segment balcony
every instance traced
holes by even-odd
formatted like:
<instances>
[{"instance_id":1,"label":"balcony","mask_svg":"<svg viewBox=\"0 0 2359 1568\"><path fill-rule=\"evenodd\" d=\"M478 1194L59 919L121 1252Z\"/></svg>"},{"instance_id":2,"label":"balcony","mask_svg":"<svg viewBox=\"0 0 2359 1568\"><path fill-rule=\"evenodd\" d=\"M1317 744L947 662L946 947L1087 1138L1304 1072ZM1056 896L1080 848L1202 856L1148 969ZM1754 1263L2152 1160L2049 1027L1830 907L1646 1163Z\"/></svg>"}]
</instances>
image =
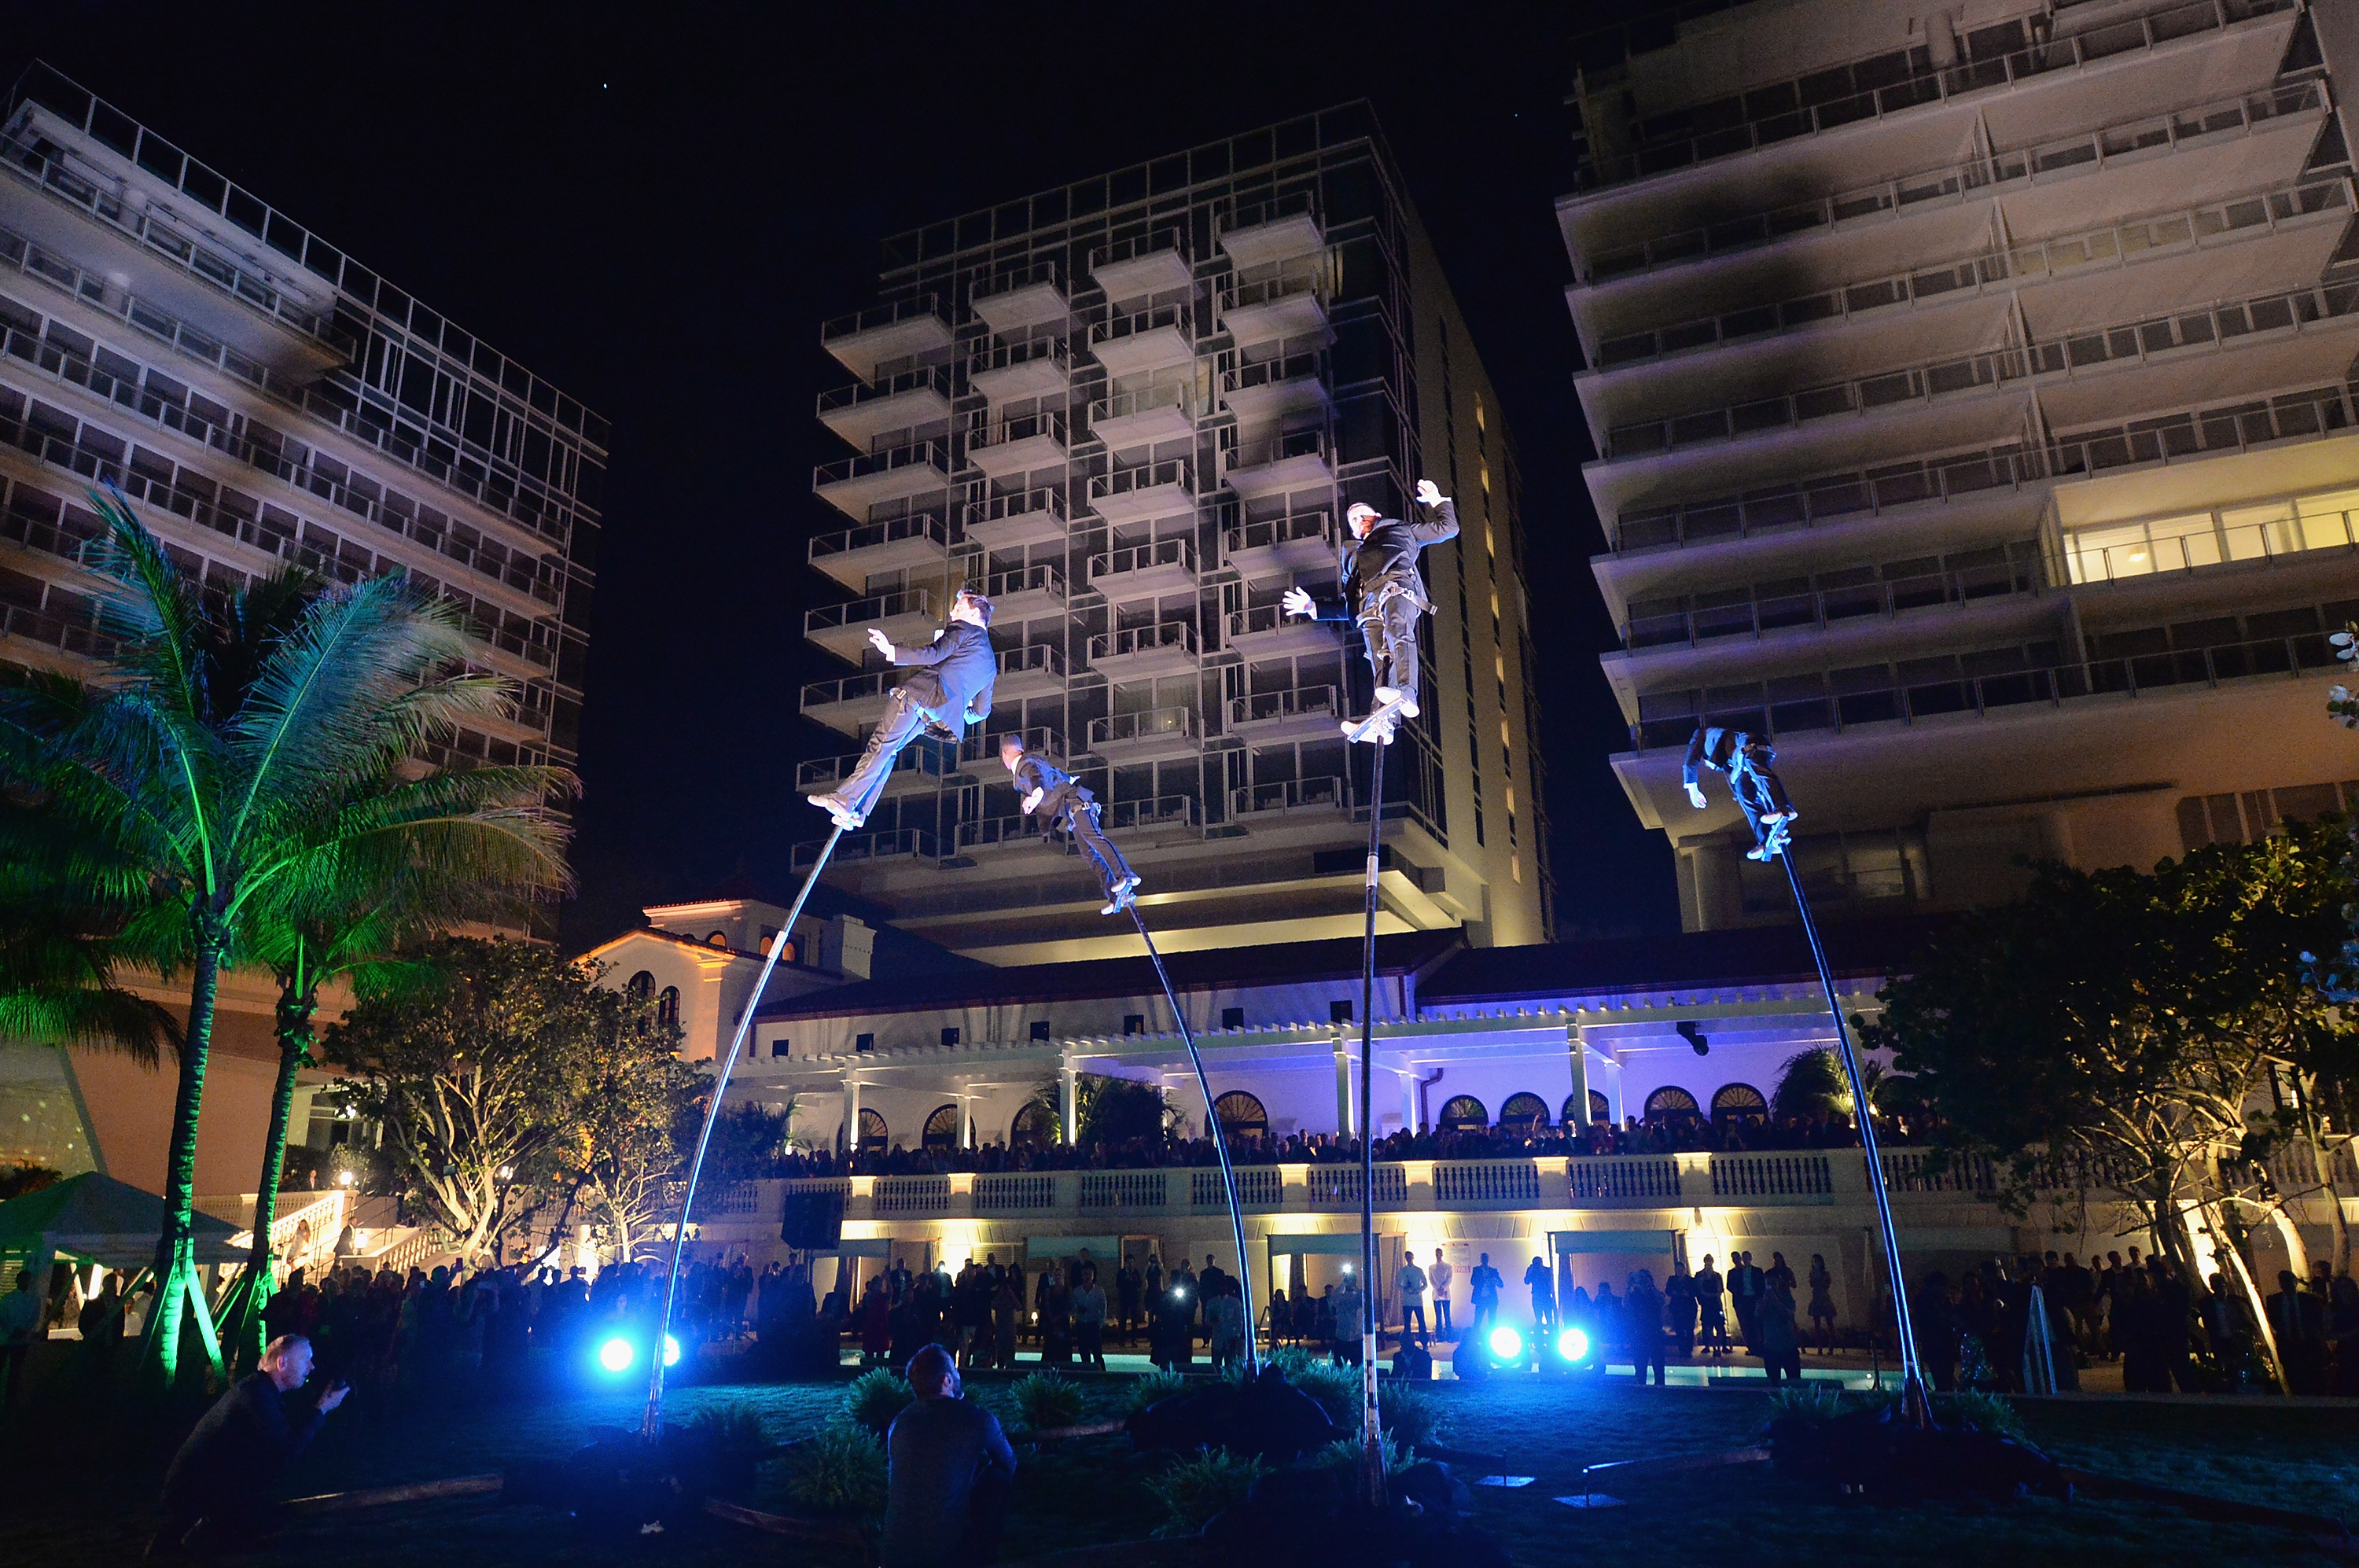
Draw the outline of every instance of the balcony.
<instances>
[{"instance_id":1,"label":"balcony","mask_svg":"<svg viewBox=\"0 0 2359 1568\"><path fill-rule=\"evenodd\" d=\"M861 381L875 382L879 365L949 350L952 342L952 332L936 297L930 295L886 304L827 321L821 327L822 346Z\"/></svg>"},{"instance_id":2,"label":"balcony","mask_svg":"<svg viewBox=\"0 0 2359 1568\"><path fill-rule=\"evenodd\" d=\"M963 769L970 770L998 767L998 745L1004 735L1013 735L1021 739L1028 752L1063 769L1069 769L1071 755L1063 734L1051 726L1036 726L1026 729L995 733L987 738L978 732L971 732L962 744L961 756Z\"/></svg>"},{"instance_id":3,"label":"balcony","mask_svg":"<svg viewBox=\"0 0 2359 1568\"><path fill-rule=\"evenodd\" d=\"M831 863L837 866L861 862L903 859L940 861L942 857L940 842L934 833L918 829L903 829L844 834L837 841ZM791 868L797 873L806 873L816 865L818 855L825 841L808 841L793 845Z\"/></svg>"},{"instance_id":4,"label":"balcony","mask_svg":"<svg viewBox=\"0 0 2359 1568\"><path fill-rule=\"evenodd\" d=\"M1088 495L1091 510L1106 523L1116 526L1192 514L1196 502L1191 463L1184 459L1168 459L1130 468L1121 468L1089 479Z\"/></svg>"},{"instance_id":5,"label":"balcony","mask_svg":"<svg viewBox=\"0 0 2359 1568\"><path fill-rule=\"evenodd\" d=\"M969 386L995 406L1002 403L1061 395L1068 387L1072 371L1067 342L1062 338L1039 338L994 346L974 355L969 365Z\"/></svg>"},{"instance_id":6,"label":"balcony","mask_svg":"<svg viewBox=\"0 0 2359 1568\"><path fill-rule=\"evenodd\" d=\"M1325 429L1315 427L1243 441L1223 452L1223 480L1236 495L1251 499L1333 485L1335 475L1332 447Z\"/></svg>"},{"instance_id":7,"label":"balcony","mask_svg":"<svg viewBox=\"0 0 2359 1568\"><path fill-rule=\"evenodd\" d=\"M1053 645L1035 644L1000 651L994 690L995 704L1062 692L1068 678L1062 651Z\"/></svg>"},{"instance_id":8,"label":"balcony","mask_svg":"<svg viewBox=\"0 0 2359 1568\"><path fill-rule=\"evenodd\" d=\"M1060 570L1052 563L1041 562L989 576L975 586L994 604L994 625L1010 625L1033 619L1064 615L1069 597Z\"/></svg>"},{"instance_id":9,"label":"balcony","mask_svg":"<svg viewBox=\"0 0 2359 1568\"><path fill-rule=\"evenodd\" d=\"M1110 604L1120 604L1168 594L1194 593L1198 586L1196 557L1191 539L1174 538L1093 556L1089 566L1091 586L1104 595Z\"/></svg>"},{"instance_id":10,"label":"balcony","mask_svg":"<svg viewBox=\"0 0 2359 1568\"><path fill-rule=\"evenodd\" d=\"M2234 509L2084 528L2064 535L2060 548L2066 579L2073 584L2100 583L2194 571L2233 562L2278 562L2317 551L2350 552L2359 549L2359 514L2348 510L2311 511L2284 506ZM2266 511L2278 513L2263 521L2230 521Z\"/></svg>"},{"instance_id":11,"label":"balcony","mask_svg":"<svg viewBox=\"0 0 2359 1568\"><path fill-rule=\"evenodd\" d=\"M800 693L801 715L856 739L874 728L885 714L891 689L897 681L899 671L887 670L804 684Z\"/></svg>"},{"instance_id":12,"label":"balcony","mask_svg":"<svg viewBox=\"0 0 2359 1568\"><path fill-rule=\"evenodd\" d=\"M1222 374L1221 402L1246 424L1269 423L1309 412L1327 413L1332 406L1328 379L1331 365L1324 351L1314 350L1241 365Z\"/></svg>"},{"instance_id":13,"label":"balcony","mask_svg":"<svg viewBox=\"0 0 2359 1568\"><path fill-rule=\"evenodd\" d=\"M1248 580L1336 570L1341 539L1332 512L1313 509L1228 528L1223 533L1223 561Z\"/></svg>"},{"instance_id":14,"label":"balcony","mask_svg":"<svg viewBox=\"0 0 2359 1568\"><path fill-rule=\"evenodd\" d=\"M2047 455L2038 448L2006 445L1866 470L1832 472L1734 496L1716 496L1671 506L1625 511L1616 517L1610 533L1616 554L1707 545L1725 540L1768 536L1792 528L1832 524L1924 504L1968 503L1995 495L2014 494L2048 478Z\"/></svg>"},{"instance_id":15,"label":"balcony","mask_svg":"<svg viewBox=\"0 0 2359 1568\"><path fill-rule=\"evenodd\" d=\"M1344 779L1329 777L1269 781L1230 791L1230 819L1287 815L1328 816L1348 813L1352 804Z\"/></svg>"},{"instance_id":16,"label":"balcony","mask_svg":"<svg viewBox=\"0 0 2359 1568\"><path fill-rule=\"evenodd\" d=\"M880 434L948 421L954 391L952 374L947 365L932 365L904 372L874 383L861 382L821 393L817 401L817 418L836 435L864 452Z\"/></svg>"},{"instance_id":17,"label":"balcony","mask_svg":"<svg viewBox=\"0 0 2359 1568\"><path fill-rule=\"evenodd\" d=\"M1117 316L1091 328L1091 353L1112 377L1127 377L1147 375L1190 363L1194 358L1193 311L1190 306L1174 304L1155 307L1134 313Z\"/></svg>"},{"instance_id":18,"label":"balcony","mask_svg":"<svg viewBox=\"0 0 2359 1568\"><path fill-rule=\"evenodd\" d=\"M1311 192L1300 191L1238 208L1221 226L1217 244L1239 269L1249 269L1321 251L1325 245L1323 233L1315 214Z\"/></svg>"},{"instance_id":19,"label":"balcony","mask_svg":"<svg viewBox=\"0 0 2359 1568\"><path fill-rule=\"evenodd\" d=\"M1337 689L1330 684L1316 687L1255 692L1228 701L1226 732L1255 746L1302 740L1333 738L1343 717Z\"/></svg>"},{"instance_id":20,"label":"balcony","mask_svg":"<svg viewBox=\"0 0 2359 1568\"><path fill-rule=\"evenodd\" d=\"M1286 615L1281 605L1273 604L1229 613L1226 618L1223 646L1251 660L1333 653L1343 645L1339 624Z\"/></svg>"},{"instance_id":21,"label":"balcony","mask_svg":"<svg viewBox=\"0 0 2359 1568\"><path fill-rule=\"evenodd\" d=\"M1110 833L1180 830L1193 832L1201 828L1198 801L1190 795L1169 795L1147 799L1113 801L1103 808L1102 815L1103 829Z\"/></svg>"},{"instance_id":22,"label":"balcony","mask_svg":"<svg viewBox=\"0 0 2359 1568\"><path fill-rule=\"evenodd\" d=\"M1223 291L1219 298L1219 320L1238 348L1277 342L1332 341L1332 335L1322 299L1331 280L1323 268L1316 272L1295 270L1270 278L1237 283Z\"/></svg>"},{"instance_id":23,"label":"balcony","mask_svg":"<svg viewBox=\"0 0 2359 1568\"><path fill-rule=\"evenodd\" d=\"M1945 606L1954 608L1993 598L2038 593L2040 586L2037 564L2027 560L1779 594L1757 594L1752 588L1679 601L1658 610L1636 602L1625 630L1625 647L1630 650L1673 646L1690 646L1723 637L1760 635L1792 628L1825 629L1846 621ZM1710 604L1712 598L1726 598L1727 604Z\"/></svg>"},{"instance_id":24,"label":"balcony","mask_svg":"<svg viewBox=\"0 0 2359 1568\"><path fill-rule=\"evenodd\" d=\"M1090 668L1112 680L1128 681L1197 672L1201 667L1201 656L1193 625L1183 621L1172 621L1092 635L1089 645Z\"/></svg>"},{"instance_id":25,"label":"balcony","mask_svg":"<svg viewBox=\"0 0 2359 1568\"><path fill-rule=\"evenodd\" d=\"M1044 486L966 505L964 521L964 538L992 552L1009 551L1063 539L1069 531L1064 495L1061 487Z\"/></svg>"},{"instance_id":26,"label":"balcony","mask_svg":"<svg viewBox=\"0 0 2359 1568\"><path fill-rule=\"evenodd\" d=\"M813 492L856 522L866 522L873 506L946 490L954 468L947 442L922 441L822 464L814 470Z\"/></svg>"},{"instance_id":27,"label":"balcony","mask_svg":"<svg viewBox=\"0 0 2359 1568\"><path fill-rule=\"evenodd\" d=\"M848 662L858 665L869 645L866 633L873 626L898 646L928 643L940 626L945 608L932 593L919 588L808 610L804 621L805 637Z\"/></svg>"},{"instance_id":28,"label":"balcony","mask_svg":"<svg viewBox=\"0 0 2359 1568\"><path fill-rule=\"evenodd\" d=\"M1174 384L1120 394L1090 404L1090 433L1112 452L1150 447L1160 442L1192 440L1195 427L1194 398L1189 387Z\"/></svg>"},{"instance_id":29,"label":"balcony","mask_svg":"<svg viewBox=\"0 0 2359 1568\"><path fill-rule=\"evenodd\" d=\"M1090 272L1110 302L1119 302L1189 289L1193 281L1192 265L1180 229L1167 228L1093 248L1089 256Z\"/></svg>"},{"instance_id":30,"label":"balcony","mask_svg":"<svg viewBox=\"0 0 2359 1568\"><path fill-rule=\"evenodd\" d=\"M947 782L959 781L960 771L945 746L922 735L897 754L883 790L884 798L935 793ZM863 753L804 761L798 768L797 790L805 795L834 789L853 773Z\"/></svg>"},{"instance_id":31,"label":"balcony","mask_svg":"<svg viewBox=\"0 0 2359 1568\"><path fill-rule=\"evenodd\" d=\"M1010 271L977 273L970 289L970 305L995 334L1005 335L1054 321L1062 321L1070 313L1070 304L1055 261L1042 261Z\"/></svg>"},{"instance_id":32,"label":"balcony","mask_svg":"<svg viewBox=\"0 0 2359 1568\"><path fill-rule=\"evenodd\" d=\"M956 825L956 843L959 855L1000 849L1040 848L1061 849L1066 853L1075 853L1070 846L1061 846L1044 831L1048 825L1038 815L1010 814L962 821Z\"/></svg>"},{"instance_id":33,"label":"balcony","mask_svg":"<svg viewBox=\"0 0 2359 1568\"><path fill-rule=\"evenodd\" d=\"M810 539L808 554L809 563L849 589L863 590L872 577L894 572L938 573L947 569L950 547L948 527L938 514L919 513L867 524Z\"/></svg>"},{"instance_id":34,"label":"balcony","mask_svg":"<svg viewBox=\"0 0 2359 1568\"><path fill-rule=\"evenodd\" d=\"M1067 428L1062 413L1047 410L999 419L971 433L967 448L968 461L992 479L998 480L1062 465L1067 460Z\"/></svg>"},{"instance_id":35,"label":"balcony","mask_svg":"<svg viewBox=\"0 0 2359 1568\"><path fill-rule=\"evenodd\" d=\"M1193 709L1183 706L1170 706L1127 713L1120 713L1093 720L1090 726L1090 751L1118 766L1201 755L1202 746Z\"/></svg>"}]
</instances>

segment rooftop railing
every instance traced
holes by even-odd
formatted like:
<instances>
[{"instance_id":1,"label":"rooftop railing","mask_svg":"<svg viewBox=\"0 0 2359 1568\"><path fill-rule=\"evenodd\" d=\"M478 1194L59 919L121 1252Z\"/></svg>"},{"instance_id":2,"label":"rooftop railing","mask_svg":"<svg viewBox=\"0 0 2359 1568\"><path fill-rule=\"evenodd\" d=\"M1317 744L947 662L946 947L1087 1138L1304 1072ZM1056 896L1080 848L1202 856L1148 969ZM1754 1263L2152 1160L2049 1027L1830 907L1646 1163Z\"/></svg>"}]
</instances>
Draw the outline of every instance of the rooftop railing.
<instances>
[{"instance_id":1,"label":"rooftop railing","mask_svg":"<svg viewBox=\"0 0 2359 1568\"><path fill-rule=\"evenodd\" d=\"M1609 433L1606 456L1614 459L1674 451L1689 445L1795 427L1822 419L1857 415L2039 376L2062 376L2091 366L2191 349L2220 350L2256 333L2302 330L2307 325L2359 312L2359 283L2320 286L2159 315L2025 347L1991 350L1701 412L1618 427Z\"/></svg>"},{"instance_id":2,"label":"rooftop railing","mask_svg":"<svg viewBox=\"0 0 2359 1568\"><path fill-rule=\"evenodd\" d=\"M2281 221L2351 207L2350 181L2339 177L2164 214L2115 223L1838 287L1773 304L1752 306L1603 341L1598 344L1597 366L1610 369L1886 310L1896 306L1953 301L1997 284L2017 285L2098 266L2120 266L2149 255L2198 245L2216 236L2273 228Z\"/></svg>"},{"instance_id":3,"label":"rooftop railing","mask_svg":"<svg viewBox=\"0 0 2359 1568\"><path fill-rule=\"evenodd\" d=\"M1632 152L1617 169L1592 169L1595 184L1642 178L1980 93L1997 90L2226 28L2256 18L2293 9L2296 0L2191 0L1998 54L1928 70L1860 91L1846 70L1823 71L1780 84L1749 90L1742 101L1747 117L1690 135L1655 138Z\"/></svg>"},{"instance_id":4,"label":"rooftop railing","mask_svg":"<svg viewBox=\"0 0 2359 1568\"><path fill-rule=\"evenodd\" d=\"M1741 705L1717 688L1709 706L1698 700L1689 712L1658 712L1630 727L1632 748L1686 746L1699 724L1707 724L1783 736L1812 731L1839 731L1864 724L1915 722L1955 715L1981 716L2038 706L2057 707L2071 700L2110 696L2128 700L2271 676L2298 678L2338 665L2323 633L2316 633L2214 647L2165 651L1973 675L1959 672L1931 679L1836 683L1834 677L1794 676L1767 685L1757 704ZM1668 706L1667 696L1647 699L1647 703Z\"/></svg>"},{"instance_id":5,"label":"rooftop railing","mask_svg":"<svg viewBox=\"0 0 2359 1568\"><path fill-rule=\"evenodd\" d=\"M1178 650L1192 657L1199 652L1194 625L1184 621L1165 621L1151 625L1092 635L1088 647L1091 663L1160 650Z\"/></svg>"},{"instance_id":6,"label":"rooftop railing","mask_svg":"<svg viewBox=\"0 0 2359 1568\"><path fill-rule=\"evenodd\" d=\"M1799 233L1868 217L1898 215L1934 202L1975 199L1990 188L2096 166L2110 158L2230 132L2245 132L2287 115L2327 107L2325 89L2316 81L2302 81L2069 136L2007 149L1798 203L1734 217L1575 259L1583 282L1596 282L1649 268L1778 241Z\"/></svg>"},{"instance_id":7,"label":"rooftop railing","mask_svg":"<svg viewBox=\"0 0 2359 1568\"><path fill-rule=\"evenodd\" d=\"M1230 813L1233 817L1307 812L1327 814L1349 810L1351 801L1346 780L1334 776L1262 782L1231 790Z\"/></svg>"},{"instance_id":8,"label":"rooftop railing","mask_svg":"<svg viewBox=\"0 0 2359 1568\"><path fill-rule=\"evenodd\" d=\"M821 332L821 344L929 316L948 326L938 296L928 294L907 299L887 302L823 321Z\"/></svg>"},{"instance_id":9,"label":"rooftop railing","mask_svg":"<svg viewBox=\"0 0 2359 1568\"><path fill-rule=\"evenodd\" d=\"M1823 628L1844 621L1940 606L1957 606L1994 597L2036 593L2042 589L2037 562L2023 561L1828 588L1738 598L1718 604L1703 604L1701 594L1691 607L1642 614L1636 605L1625 630L1625 647L1632 651L1801 627Z\"/></svg>"},{"instance_id":10,"label":"rooftop railing","mask_svg":"<svg viewBox=\"0 0 2359 1568\"><path fill-rule=\"evenodd\" d=\"M950 545L948 526L940 515L933 513L918 513L858 526L835 533L814 537L810 543L808 559L815 563L822 558L906 540L923 539L940 547L946 554Z\"/></svg>"},{"instance_id":11,"label":"rooftop railing","mask_svg":"<svg viewBox=\"0 0 2359 1568\"><path fill-rule=\"evenodd\" d=\"M823 391L818 396L816 411L820 418L837 410L929 390L947 399L955 396L954 384L951 370L947 365L929 365L904 371L872 382L860 382Z\"/></svg>"}]
</instances>

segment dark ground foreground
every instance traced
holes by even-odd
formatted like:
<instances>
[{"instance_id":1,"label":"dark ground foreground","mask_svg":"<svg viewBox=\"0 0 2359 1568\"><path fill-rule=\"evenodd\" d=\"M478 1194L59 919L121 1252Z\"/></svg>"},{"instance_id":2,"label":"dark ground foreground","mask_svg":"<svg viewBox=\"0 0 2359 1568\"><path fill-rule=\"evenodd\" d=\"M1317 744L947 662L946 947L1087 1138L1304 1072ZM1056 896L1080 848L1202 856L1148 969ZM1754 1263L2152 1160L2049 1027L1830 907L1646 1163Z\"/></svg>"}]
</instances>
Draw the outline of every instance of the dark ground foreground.
<instances>
[{"instance_id":1,"label":"dark ground foreground","mask_svg":"<svg viewBox=\"0 0 2359 1568\"><path fill-rule=\"evenodd\" d=\"M1767 1408L1767 1393L1515 1378L1483 1385L1430 1384L1448 1420L1443 1442L1537 1478L1524 1488L1475 1487L1477 1520L1530 1568L1573 1561L1792 1562L1827 1568L1856 1563L2162 1564L2246 1560L2354 1561L2285 1530L2204 1523L2167 1507L2097 1499L1916 1506L1845 1502L1755 1465L1613 1484L1629 1506L1582 1512L1553 1500L1578 1490L1583 1464L1744 1446L1756 1435ZM2026 1404L2029 1437L2057 1459L2082 1469L2359 1523L2359 1409L2343 1402L2151 1402L2104 1397ZM680 1563L817 1562L801 1547L714 1519L645 1540L585 1540L560 1516L470 1498L298 1520L268 1552L233 1561L287 1564L406 1563L456 1553L484 1562ZM634 1424L640 1407L631 1392L586 1390L383 1416L341 1411L288 1481L289 1496L496 1471L511 1459L562 1456L596 1423ZM136 1558L153 1525L158 1459L131 1443L98 1445L103 1460L69 1459L18 1421L0 1449L0 1525L13 1563L114 1563ZM1114 1436L1026 1450L1005 1559L1148 1536L1161 1517L1143 1484L1165 1465ZM712 1404L746 1404L763 1412L775 1441L806 1434L836 1415L842 1385L720 1385L678 1390L666 1408L682 1420ZM1117 1413L1125 1377L1093 1381L1093 1412ZM783 1510L770 1465L752 1505ZM1005 1411L1004 1385L978 1377L970 1390Z\"/></svg>"}]
</instances>

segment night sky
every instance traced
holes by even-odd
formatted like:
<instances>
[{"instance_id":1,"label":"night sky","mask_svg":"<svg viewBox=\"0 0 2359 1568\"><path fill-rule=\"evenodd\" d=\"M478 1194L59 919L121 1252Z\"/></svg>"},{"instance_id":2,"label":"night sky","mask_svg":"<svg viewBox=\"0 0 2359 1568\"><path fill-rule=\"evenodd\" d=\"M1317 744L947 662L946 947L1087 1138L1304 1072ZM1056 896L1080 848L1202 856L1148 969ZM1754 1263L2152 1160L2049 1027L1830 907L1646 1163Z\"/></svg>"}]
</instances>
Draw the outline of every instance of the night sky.
<instances>
[{"instance_id":1,"label":"night sky","mask_svg":"<svg viewBox=\"0 0 2359 1568\"><path fill-rule=\"evenodd\" d=\"M1499 392L1524 469L1526 556L1541 670L1563 682L1542 692L1560 935L1678 929L1669 851L1638 826L1604 758L1627 741L1594 656L1615 640L1585 562L1603 544L1578 469L1593 454L1570 383L1578 360L1551 200L1570 185L1565 39L1582 24L1579 5L897 5L748 7L127 5L53 4L16 13L0 48L7 79L40 56L614 420L614 450L592 624L568 947L585 947L636 922L643 903L691 897L738 870L785 888L789 845L824 824L793 792L795 762L844 748L796 716L795 687L835 670L799 637L803 606L832 595L801 556L823 506L810 492L810 469L845 451L811 416L817 392L847 377L818 347L820 320L872 302L884 235L1358 96L1372 100Z\"/></svg>"}]
</instances>

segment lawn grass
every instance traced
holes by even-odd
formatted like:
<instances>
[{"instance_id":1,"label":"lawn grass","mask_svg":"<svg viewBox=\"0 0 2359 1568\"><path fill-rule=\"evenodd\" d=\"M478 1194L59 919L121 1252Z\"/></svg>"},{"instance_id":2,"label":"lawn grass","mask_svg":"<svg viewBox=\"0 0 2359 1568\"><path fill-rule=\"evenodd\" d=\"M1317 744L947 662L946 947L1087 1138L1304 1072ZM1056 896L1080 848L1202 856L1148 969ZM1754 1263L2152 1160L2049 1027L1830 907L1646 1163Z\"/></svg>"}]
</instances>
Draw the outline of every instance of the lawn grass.
<instances>
[{"instance_id":1,"label":"lawn grass","mask_svg":"<svg viewBox=\"0 0 2359 1568\"><path fill-rule=\"evenodd\" d=\"M1579 1490L1584 1464L1739 1447L1753 1442L1767 1413L1767 1392L1514 1378L1430 1386L1446 1421L1443 1443L1537 1478L1526 1488L1476 1487L1477 1520L1532 1568L1589 1555L1718 1562L1773 1553L1825 1568L1874 1563L2197 1563L2263 1552L2285 1561L2330 1561L2320 1547L2285 1531L2200 1522L2169 1508L2102 1499L1902 1506L1851 1502L1805 1488L1761 1465L1614 1482L1627 1507L1576 1511L1553 1500ZM2062 1462L2091 1471L2285 1508L2359 1520L2359 1411L2332 1406L2037 1401L2023 1407L2030 1439ZM390 1414L341 1411L286 1480L288 1496L497 1471L511 1459L562 1456L599 1425L636 1425L641 1403L633 1390L572 1389ZM780 1560L780 1544L716 1520L645 1540L586 1540L549 1511L499 1508L479 1498L298 1520L269 1552L242 1561L281 1564L406 1563L454 1548L511 1561L666 1564ZM151 1527L159 1457L48 1458L19 1421L0 1467L13 1555L25 1562L119 1562L136 1554ZM1145 1484L1167 1461L1131 1454L1123 1439L1100 1437L1025 1452L1004 1552L1010 1558L1147 1535L1160 1518ZM666 1402L678 1421L717 1404L758 1409L776 1441L807 1432L836 1417L841 1383L680 1388ZM1120 1413L1129 1378L1084 1378L1092 1420ZM970 1388L1014 1425L1006 1379L983 1377ZM752 1506L784 1512L776 1465L765 1466Z\"/></svg>"}]
</instances>

